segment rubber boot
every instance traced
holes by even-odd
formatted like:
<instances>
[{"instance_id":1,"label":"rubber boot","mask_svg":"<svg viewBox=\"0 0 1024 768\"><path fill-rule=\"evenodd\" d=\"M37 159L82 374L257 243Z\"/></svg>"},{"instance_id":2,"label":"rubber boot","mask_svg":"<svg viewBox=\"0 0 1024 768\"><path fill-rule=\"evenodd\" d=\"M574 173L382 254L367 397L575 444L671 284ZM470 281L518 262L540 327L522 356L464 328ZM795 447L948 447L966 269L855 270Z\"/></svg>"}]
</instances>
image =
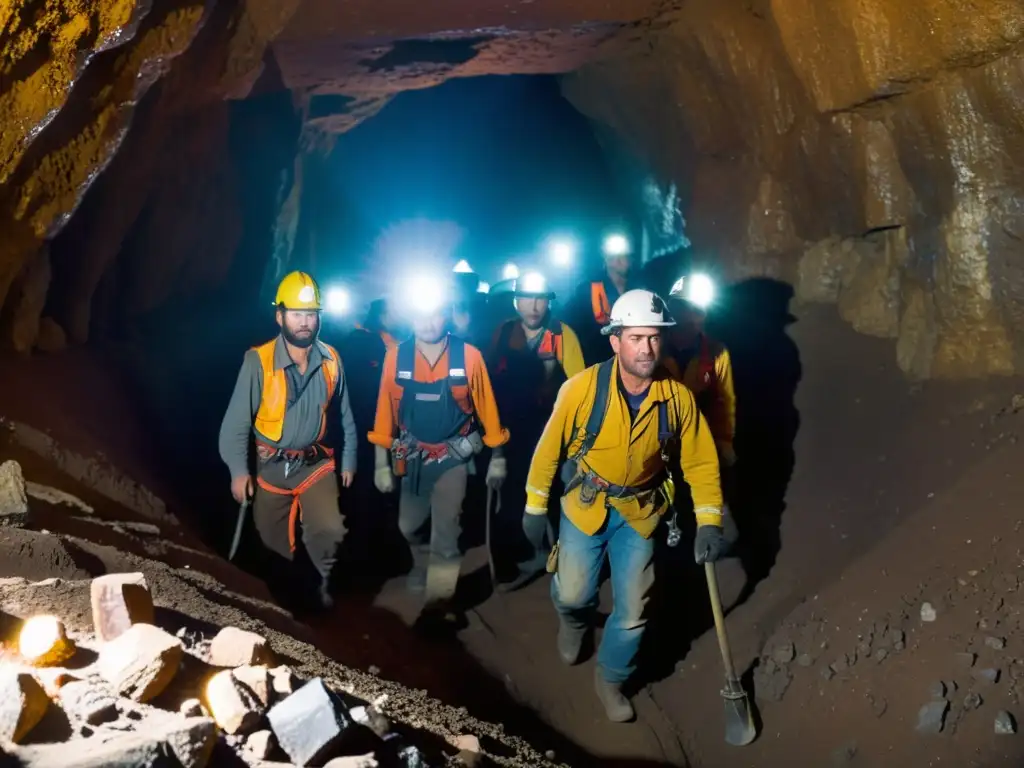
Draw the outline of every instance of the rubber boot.
<instances>
[{"instance_id":1,"label":"rubber boot","mask_svg":"<svg viewBox=\"0 0 1024 768\"><path fill-rule=\"evenodd\" d=\"M420 552L415 550L413 552L413 565L406 578L406 588L410 593L421 594L425 591L427 580L427 564L429 560L429 551Z\"/></svg>"},{"instance_id":2,"label":"rubber boot","mask_svg":"<svg viewBox=\"0 0 1024 768\"><path fill-rule=\"evenodd\" d=\"M594 680L596 693L604 708L607 717L610 721L619 723L628 722L636 716L631 702L622 694L620 685L606 681L599 667L595 667L595 676Z\"/></svg>"},{"instance_id":3,"label":"rubber boot","mask_svg":"<svg viewBox=\"0 0 1024 768\"><path fill-rule=\"evenodd\" d=\"M461 558L450 559L446 560L432 555L429 560L429 566L426 572L426 603L431 604L437 603L446 604L454 597L461 568Z\"/></svg>"},{"instance_id":4,"label":"rubber boot","mask_svg":"<svg viewBox=\"0 0 1024 768\"><path fill-rule=\"evenodd\" d=\"M571 666L578 663L587 627L578 628L570 626L566 623L565 619L560 617L560 623L557 638L557 643L559 655L566 664Z\"/></svg>"}]
</instances>

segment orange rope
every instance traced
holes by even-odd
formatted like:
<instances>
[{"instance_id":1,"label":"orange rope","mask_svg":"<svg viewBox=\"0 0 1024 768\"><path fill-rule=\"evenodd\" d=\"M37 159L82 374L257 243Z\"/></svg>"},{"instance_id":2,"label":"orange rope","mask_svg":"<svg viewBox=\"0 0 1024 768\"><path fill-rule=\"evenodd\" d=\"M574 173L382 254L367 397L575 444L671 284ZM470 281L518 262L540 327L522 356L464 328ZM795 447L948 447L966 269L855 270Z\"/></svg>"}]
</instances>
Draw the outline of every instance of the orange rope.
<instances>
[{"instance_id":1,"label":"orange rope","mask_svg":"<svg viewBox=\"0 0 1024 768\"><path fill-rule=\"evenodd\" d=\"M279 488L271 485L261 477L256 478L258 485L266 491L280 495L289 495L293 497L289 513L288 530L290 551L294 553L296 546L296 535L297 523L301 518L301 503L300 496L326 474L335 470L336 466L336 461L332 458L312 472L305 480L292 490Z\"/></svg>"}]
</instances>

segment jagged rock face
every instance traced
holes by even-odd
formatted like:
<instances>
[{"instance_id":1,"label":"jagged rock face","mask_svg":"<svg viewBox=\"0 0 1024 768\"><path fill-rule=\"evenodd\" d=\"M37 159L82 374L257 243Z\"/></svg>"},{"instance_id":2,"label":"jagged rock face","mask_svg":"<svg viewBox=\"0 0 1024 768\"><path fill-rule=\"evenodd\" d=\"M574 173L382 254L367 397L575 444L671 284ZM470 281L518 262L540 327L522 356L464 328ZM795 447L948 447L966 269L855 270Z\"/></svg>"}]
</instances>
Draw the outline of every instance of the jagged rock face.
<instances>
[{"instance_id":1,"label":"jagged rock face","mask_svg":"<svg viewBox=\"0 0 1024 768\"><path fill-rule=\"evenodd\" d=\"M237 4L205 0L99 0L87 5L54 1L42 13L21 0L0 13L0 48L9 85L0 92L0 116L5 123L0 160L0 322L5 343L24 350L35 344L41 323L83 341L98 313L144 314L185 288L223 279L246 231L245 217L230 205L211 218L211 205L252 184L222 159L233 124L220 100L250 96L264 83L292 89L308 132L338 132L370 117L397 91L432 86L450 77L490 73L561 73L566 97L654 171L654 183L688 201L685 234L699 254L713 254L734 278L765 274L793 284L801 301L835 302L841 315L860 332L893 339L899 367L915 378L1007 374L1024 368L1024 263L1018 257L1024 235L1024 101L1024 7L1016 0L972 4L964 0L729 0L636 0L599 4L568 0L512 6L504 2L448 0L414 9L389 2L328 3L323 0L251 0ZM303 161L292 154L275 186L277 209L262 212L272 226L273 270L286 268L300 202ZM41 243L59 231L103 169L107 169L75 226L81 245L44 250ZM175 217L204 219L202 242L175 230Z\"/></svg>"},{"instance_id":2,"label":"jagged rock face","mask_svg":"<svg viewBox=\"0 0 1024 768\"><path fill-rule=\"evenodd\" d=\"M801 300L836 302L843 317L863 333L895 338L899 366L913 377L970 377L1021 371L1024 277L1020 257L1024 227L1024 168L1020 159L1024 143L1024 63L1019 44L1024 35L1024 5L1006 0L977 5L956 0L934 0L924 3L842 0L726 4L695 2L666 18L647 47L586 67L564 79L566 97L592 118L609 125L663 176L693 186L687 233L699 250L714 249L733 276L770 275L793 283Z\"/></svg>"}]
</instances>

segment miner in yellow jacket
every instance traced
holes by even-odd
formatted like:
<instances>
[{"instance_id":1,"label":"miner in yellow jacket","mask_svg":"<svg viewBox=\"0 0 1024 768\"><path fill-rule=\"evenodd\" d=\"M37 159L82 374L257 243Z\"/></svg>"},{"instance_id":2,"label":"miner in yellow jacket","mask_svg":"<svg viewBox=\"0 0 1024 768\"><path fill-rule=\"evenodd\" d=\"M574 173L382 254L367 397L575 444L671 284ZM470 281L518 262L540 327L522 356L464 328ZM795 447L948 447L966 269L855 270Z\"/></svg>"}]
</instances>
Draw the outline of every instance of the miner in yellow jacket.
<instances>
[{"instance_id":1,"label":"miner in yellow jacket","mask_svg":"<svg viewBox=\"0 0 1024 768\"><path fill-rule=\"evenodd\" d=\"M662 299L649 291L631 290L616 301L604 334L610 337L614 357L569 379L561 388L553 412L536 448L527 482L527 505L523 529L545 524L549 492L564 449L567 460L561 471L564 484L556 573L552 583L552 598L559 617L558 650L565 663L575 664L598 603L599 578L606 555L610 563L614 605L604 629L595 669L595 688L610 720L621 722L631 719L635 712L620 688L636 668L635 660L646 622L644 610L654 579L654 533L664 513L672 507L665 484L673 463L678 465L690 486L698 525L694 554L698 563L718 560L726 546L721 531L721 495L718 460L713 439L689 389L664 374L659 366L665 329L675 325Z\"/></svg>"},{"instance_id":2,"label":"miner in yellow jacket","mask_svg":"<svg viewBox=\"0 0 1024 768\"><path fill-rule=\"evenodd\" d=\"M298 522L301 518L304 548L321 578L318 598L324 607L330 607L329 580L345 530L339 507L338 477L334 446L342 442L340 473L342 485L350 487L356 470L357 440L345 377L337 350L319 340L321 297L317 283L305 272L291 272L281 281L275 299L276 319L281 331L277 337L247 352L221 427L219 441L220 454L231 474L231 494L241 503L252 497L254 523L266 547L290 561L295 553ZM255 442L256 465L255 482L249 460L251 442ZM343 435L336 435L339 425Z\"/></svg>"}]
</instances>

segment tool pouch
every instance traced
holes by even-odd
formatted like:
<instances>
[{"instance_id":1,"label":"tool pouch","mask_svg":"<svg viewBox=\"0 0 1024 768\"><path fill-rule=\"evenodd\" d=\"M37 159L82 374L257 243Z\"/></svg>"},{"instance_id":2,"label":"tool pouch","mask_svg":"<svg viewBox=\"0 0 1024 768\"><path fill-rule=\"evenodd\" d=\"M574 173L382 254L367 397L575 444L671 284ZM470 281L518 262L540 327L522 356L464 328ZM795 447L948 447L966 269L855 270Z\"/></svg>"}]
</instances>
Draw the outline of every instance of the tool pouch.
<instances>
[{"instance_id":1,"label":"tool pouch","mask_svg":"<svg viewBox=\"0 0 1024 768\"><path fill-rule=\"evenodd\" d=\"M546 563L546 572L553 574L557 572L558 562L559 542L555 541L548 555Z\"/></svg>"}]
</instances>

